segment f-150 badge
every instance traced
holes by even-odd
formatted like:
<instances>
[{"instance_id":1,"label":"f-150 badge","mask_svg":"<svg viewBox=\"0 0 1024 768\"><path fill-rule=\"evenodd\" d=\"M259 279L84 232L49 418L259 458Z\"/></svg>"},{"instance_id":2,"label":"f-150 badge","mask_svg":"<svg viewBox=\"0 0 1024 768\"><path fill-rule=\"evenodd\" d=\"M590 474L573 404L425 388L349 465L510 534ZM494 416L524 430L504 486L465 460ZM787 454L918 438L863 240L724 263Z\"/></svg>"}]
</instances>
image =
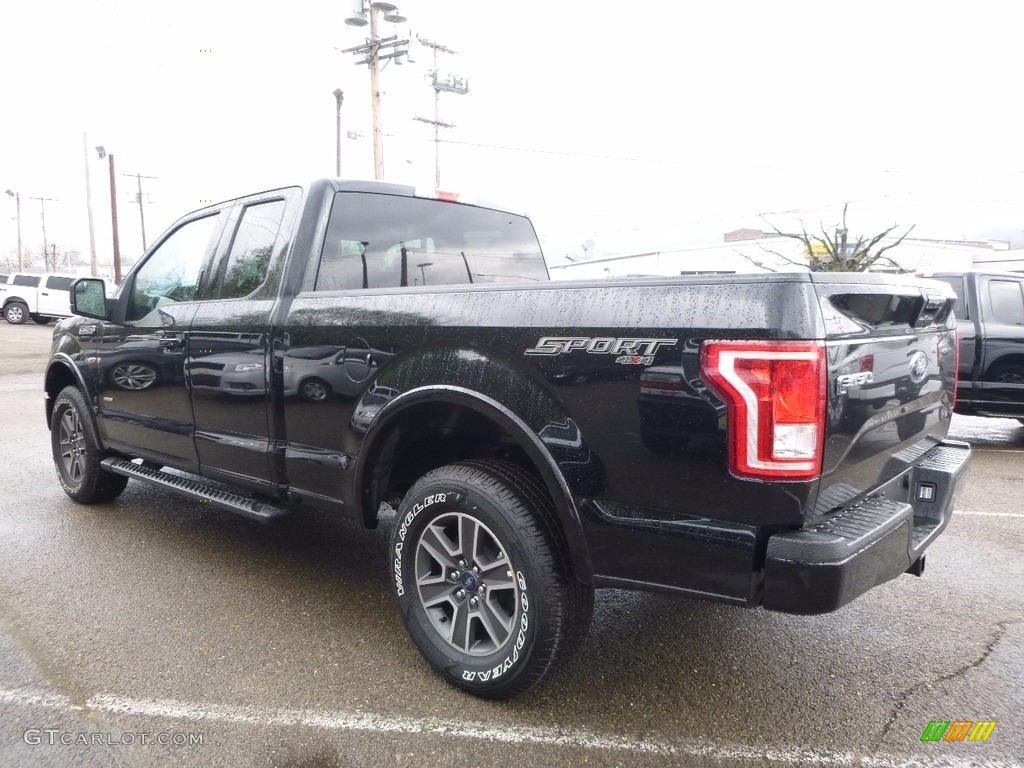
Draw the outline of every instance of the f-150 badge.
<instances>
[{"instance_id":1,"label":"f-150 badge","mask_svg":"<svg viewBox=\"0 0 1024 768\"><path fill-rule=\"evenodd\" d=\"M659 348L675 346L679 339L588 337L542 337L534 348L525 350L524 354L531 355L551 356L569 353L575 350L584 350L589 354L616 355L616 363L630 365L653 365L654 357Z\"/></svg>"}]
</instances>

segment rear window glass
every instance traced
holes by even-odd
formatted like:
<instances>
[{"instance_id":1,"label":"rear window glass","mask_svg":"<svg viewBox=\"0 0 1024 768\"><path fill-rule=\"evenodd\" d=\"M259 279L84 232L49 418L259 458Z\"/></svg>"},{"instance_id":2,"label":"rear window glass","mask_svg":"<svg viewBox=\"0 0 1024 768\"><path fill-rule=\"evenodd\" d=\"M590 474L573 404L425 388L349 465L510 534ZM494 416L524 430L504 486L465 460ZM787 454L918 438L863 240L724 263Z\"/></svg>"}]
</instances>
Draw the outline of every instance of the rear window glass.
<instances>
[{"instance_id":1,"label":"rear window glass","mask_svg":"<svg viewBox=\"0 0 1024 768\"><path fill-rule=\"evenodd\" d=\"M957 319L970 319L970 309L967 302L963 286L963 279L955 277L937 277L933 279L949 284L955 293L957 301L954 310Z\"/></svg>"},{"instance_id":2,"label":"rear window glass","mask_svg":"<svg viewBox=\"0 0 1024 768\"><path fill-rule=\"evenodd\" d=\"M46 281L45 287L49 289L60 290L69 290L74 278L55 276L49 276Z\"/></svg>"},{"instance_id":3,"label":"rear window glass","mask_svg":"<svg viewBox=\"0 0 1024 768\"><path fill-rule=\"evenodd\" d=\"M16 286L33 287L37 287L40 283L41 279L40 276L26 275L16 275L11 283Z\"/></svg>"},{"instance_id":4,"label":"rear window glass","mask_svg":"<svg viewBox=\"0 0 1024 768\"><path fill-rule=\"evenodd\" d=\"M528 219L511 213L429 199L367 193L340 192L335 196L316 283L317 291L518 282L547 282L548 274L534 230Z\"/></svg>"},{"instance_id":5,"label":"rear window glass","mask_svg":"<svg viewBox=\"0 0 1024 768\"><path fill-rule=\"evenodd\" d=\"M997 322L1007 324L1024 324L1024 295L1021 290L1021 283L1010 280L989 280L989 293L993 318Z\"/></svg>"}]
</instances>

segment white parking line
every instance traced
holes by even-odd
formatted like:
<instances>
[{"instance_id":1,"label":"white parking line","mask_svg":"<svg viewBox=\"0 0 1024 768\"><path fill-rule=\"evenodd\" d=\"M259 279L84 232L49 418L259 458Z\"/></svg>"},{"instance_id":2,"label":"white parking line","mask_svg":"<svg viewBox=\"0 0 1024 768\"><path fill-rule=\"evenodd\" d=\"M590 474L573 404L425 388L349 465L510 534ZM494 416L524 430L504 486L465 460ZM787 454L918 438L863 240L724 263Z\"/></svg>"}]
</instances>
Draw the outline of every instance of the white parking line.
<instances>
[{"instance_id":1,"label":"white parking line","mask_svg":"<svg viewBox=\"0 0 1024 768\"><path fill-rule=\"evenodd\" d=\"M1024 512L995 512L966 510L954 510L954 516L975 516L998 517L1020 518L1024 518Z\"/></svg>"},{"instance_id":2,"label":"white parking line","mask_svg":"<svg viewBox=\"0 0 1024 768\"><path fill-rule=\"evenodd\" d=\"M459 721L455 723L429 717L417 718L375 713L271 708L192 703L177 700L137 699L96 694L87 701L84 709L106 713L195 722L214 722L271 727L308 727L337 731L368 731L415 735L440 735L445 737L518 744L623 752L644 755L709 759L719 761L747 761L752 763L809 766L907 766L911 768L936 768L940 766L994 768L1005 763L944 755L936 757L888 754L868 756L861 752L833 751L791 746L767 747L739 744L718 744L707 741L673 741L644 738L632 739L580 729L508 725L499 728L487 723ZM69 697L36 690L0 690L0 703L60 709L83 709L72 705Z\"/></svg>"}]
</instances>

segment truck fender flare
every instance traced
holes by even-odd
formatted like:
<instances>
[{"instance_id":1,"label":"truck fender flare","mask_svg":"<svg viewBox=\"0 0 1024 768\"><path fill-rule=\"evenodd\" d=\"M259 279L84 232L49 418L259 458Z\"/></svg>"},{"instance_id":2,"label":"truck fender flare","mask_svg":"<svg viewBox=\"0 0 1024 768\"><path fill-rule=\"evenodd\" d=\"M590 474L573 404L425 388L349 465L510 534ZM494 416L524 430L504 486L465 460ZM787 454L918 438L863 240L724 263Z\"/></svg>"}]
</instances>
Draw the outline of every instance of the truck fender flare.
<instances>
[{"instance_id":1,"label":"truck fender flare","mask_svg":"<svg viewBox=\"0 0 1024 768\"><path fill-rule=\"evenodd\" d=\"M540 472L541 479L553 501L560 529L565 536L576 577L589 584L593 572L589 552L583 532L579 511L568 483L551 452L538 435L519 416L495 399L476 391L452 385L428 385L412 389L396 397L386 404L368 432L361 451L365 455L373 455L382 435L387 434L389 425L407 409L423 403L436 402L460 405L469 408L494 421L516 439ZM357 462L355 483L366 501L369 488L366 475L368 462Z\"/></svg>"},{"instance_id":2,"label":"truck fender flare","mask_svg":"<svg viewBox=\"0 0 1024 768\"><path fill-rule=\"evenodd\" d=\"M49 429L49 417L52 412L53 400L60 391L55 391L51 397L49 393L50 389L49 385L53 375L53 371L57 368L61 368L67 371L74 380L75 384L83 394L90 405L89 416L94 433L98 441L102 443L102 439L97 420L97 407L92 389L88 386L80 369L68 354L61 352L57 352L52 355L46 372L45 385L47 394L46 405L47 426Z\"/></svg>"}]
</instances>

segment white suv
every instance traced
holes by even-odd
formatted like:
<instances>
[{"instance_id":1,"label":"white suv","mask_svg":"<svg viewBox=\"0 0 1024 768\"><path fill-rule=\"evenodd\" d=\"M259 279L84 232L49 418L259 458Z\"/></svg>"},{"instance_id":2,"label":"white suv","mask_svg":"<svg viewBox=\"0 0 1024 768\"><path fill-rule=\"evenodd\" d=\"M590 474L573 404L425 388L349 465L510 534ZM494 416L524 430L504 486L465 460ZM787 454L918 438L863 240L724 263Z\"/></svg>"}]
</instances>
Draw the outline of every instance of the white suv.
<instances>
[{"instance_id":1,"label":"white suv","mask_svg":"<svg viewBox=\"0 0 1024 768\"><path fill-rule=\"evenodd\" d=\"M70 317L70 287L72 282L80 276L55 273L34 274L20 273L11 273L5 282L0 284L0 310L7 321L13 324L22 324L31 318L35 323L44 324L55 318Z\"/></svg>"}]
</instances>

